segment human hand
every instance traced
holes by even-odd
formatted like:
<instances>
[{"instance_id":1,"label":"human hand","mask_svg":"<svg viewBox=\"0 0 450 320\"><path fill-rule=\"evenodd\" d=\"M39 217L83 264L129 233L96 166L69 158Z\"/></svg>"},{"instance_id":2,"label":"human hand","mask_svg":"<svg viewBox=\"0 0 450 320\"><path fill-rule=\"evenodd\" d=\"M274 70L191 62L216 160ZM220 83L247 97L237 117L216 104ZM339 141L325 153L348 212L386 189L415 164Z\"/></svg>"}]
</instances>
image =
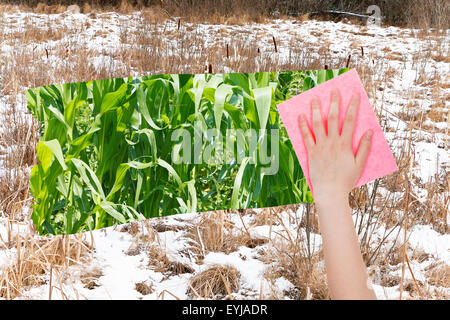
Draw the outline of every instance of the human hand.
<instances>
[{"instance_id":1,"label":"human hand","mask_svg":"<svg viewBox=\"0 0 450 320\"><path fill-rule=\"evenodd\" d=\"M348 193L353 189L361 174L368 154L370 149L371 139L373 133L370 129L364 134L360 141L356 155L354 155L352 145L353 134L357 112L359 105L359 95L355 94L353 95L345 117L341 134L339 131L339 108L340 98L338 89L334 89L331 95L332 98L328 116L327 127L327 131L325 130L320 109L320 100L316 97L312 99L312 119L313 133L311 133L304 115L299 116L300 127L304 140L308 155L309 167L309 173L312 186L312 190L315 202L321 202L327 199L331 196L336 196L348 197Z\"/></svg>"}]
</instances>

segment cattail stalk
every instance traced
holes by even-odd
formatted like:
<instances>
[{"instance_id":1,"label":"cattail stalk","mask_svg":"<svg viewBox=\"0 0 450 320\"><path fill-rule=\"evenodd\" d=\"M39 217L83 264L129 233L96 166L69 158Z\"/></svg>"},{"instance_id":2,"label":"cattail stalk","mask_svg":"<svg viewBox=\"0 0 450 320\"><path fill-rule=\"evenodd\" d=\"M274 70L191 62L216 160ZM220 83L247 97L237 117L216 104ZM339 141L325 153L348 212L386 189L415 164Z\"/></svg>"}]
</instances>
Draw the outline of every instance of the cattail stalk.
<instances>
[{"instance_id":1,"label":"cattail stalk","mask_svg":"<svg viewBox=\"0 0 450 320\"><path fill-rule=\"evenodd\" d=\"M276 40L274 36L273 37L273 41L276 54L278 52Z\"/></svg>"},{"instance_id":2,"label":"cattail stalk","mask_svg":"<svg viewBox=\"0 0 450 320\"><path fill-rule=\"evenodd\" d=\"M347 60L346 67L347 68L349 68L350 64L351 56L350 54Z\"/></svg>"}]
</instances>

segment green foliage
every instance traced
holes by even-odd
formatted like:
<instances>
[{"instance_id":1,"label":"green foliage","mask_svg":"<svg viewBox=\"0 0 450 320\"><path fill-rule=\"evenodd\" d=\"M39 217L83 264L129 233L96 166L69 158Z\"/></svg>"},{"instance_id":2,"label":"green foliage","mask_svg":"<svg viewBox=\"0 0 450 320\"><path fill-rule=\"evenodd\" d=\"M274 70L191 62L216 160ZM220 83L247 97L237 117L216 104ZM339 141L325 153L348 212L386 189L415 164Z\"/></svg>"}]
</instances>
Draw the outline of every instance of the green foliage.
<instances>
[{"instance_id":1,"label":"green foliage","mask_svg":"<svg viewBox=\"0 0 450 320\"><path fill-rule=\"evenodd\" d=\"M322 71L294 71L239 74L180 74L145 76L140 78L114 79L46 86L28 90L26 96L29 110L42 124L42 134L37 149L39 164L33 167L30 180L30 190L35 199L32 218L40 234L71 234L105 227L130 221L179 213L237 208L263 207L313 201L289 139L276 109L277 104L347 70L326 70ZM267 174L267 165L258 158L253 163L249 154L251 137L231 137L223 144L233 144L233 150L243 153L242 160L209 164L198 160L199 151L206 151L211 141L206 129L215 129L225 137L228 129L259 130L279 129L279 170L274 174ZM183 139L174 139L178 129L186 129L194 139L202 137L201 150L196 150L195 143L184 144ZM182 156L191 159L190 163L172 161L172 150L182 150ZM257 150L270 144L272 136L257 136Z\"/></svg>"}]
</instances>

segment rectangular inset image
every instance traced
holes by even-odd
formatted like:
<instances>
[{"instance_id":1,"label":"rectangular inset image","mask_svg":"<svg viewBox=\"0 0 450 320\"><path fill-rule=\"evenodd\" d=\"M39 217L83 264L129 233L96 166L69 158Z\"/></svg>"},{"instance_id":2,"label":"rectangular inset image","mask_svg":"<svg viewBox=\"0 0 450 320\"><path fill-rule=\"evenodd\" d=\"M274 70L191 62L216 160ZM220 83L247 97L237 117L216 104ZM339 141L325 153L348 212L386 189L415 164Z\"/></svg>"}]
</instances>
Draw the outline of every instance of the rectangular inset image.
<instances>
[{"instance_id":1,"label":"rectangular inset image","mask_svg":"<svg viewBox=\"0 0 450 320\"><path fill-rule=\"evenodd\" d=\"M348 70L332 70L215 74L166 74L52 85L29 89L26 93L28 108L41 124L41 135L37 150L38 164L33 167L30 180L30 189L35 201L32 218L39 234L72 234L106 227L131 221L182 213L234 209L258 208L312 202L313 198L277 108L278 104Z\"/></svg>"}]
</instances>

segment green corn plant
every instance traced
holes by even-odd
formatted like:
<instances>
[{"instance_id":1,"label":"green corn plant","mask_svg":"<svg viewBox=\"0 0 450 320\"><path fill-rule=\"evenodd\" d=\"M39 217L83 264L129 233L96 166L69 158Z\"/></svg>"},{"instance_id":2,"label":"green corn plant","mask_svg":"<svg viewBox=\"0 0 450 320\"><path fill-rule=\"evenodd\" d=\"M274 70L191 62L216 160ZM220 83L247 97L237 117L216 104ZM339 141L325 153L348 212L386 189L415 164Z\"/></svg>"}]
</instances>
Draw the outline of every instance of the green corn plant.
<instances>
[{"instance_id":1,"label":"green corn plant","mask_svg":"<svg viewBox=\"0 0 450 320\"><path fill-rule=\"evenodd\" d=\"M41 135L37 150L38 164L31 169L30 191L34 198L32 218L39 234L71 234L105 227L130 221L180 213L275 206L303 202L312 202L312 197L289 139L276 109L276 105L348 70L334 70L215 74L170 74L123 78L44 86L27 90L26 94L28 109L41 124ZM222 161L208 162L201 155L209 153ZM213 145L213 141L220 141L220 153ZM273 161L277 162L276 171L270 172ZM225 161L228 152L235 156Z\"/></svg>"}]
</instances>

